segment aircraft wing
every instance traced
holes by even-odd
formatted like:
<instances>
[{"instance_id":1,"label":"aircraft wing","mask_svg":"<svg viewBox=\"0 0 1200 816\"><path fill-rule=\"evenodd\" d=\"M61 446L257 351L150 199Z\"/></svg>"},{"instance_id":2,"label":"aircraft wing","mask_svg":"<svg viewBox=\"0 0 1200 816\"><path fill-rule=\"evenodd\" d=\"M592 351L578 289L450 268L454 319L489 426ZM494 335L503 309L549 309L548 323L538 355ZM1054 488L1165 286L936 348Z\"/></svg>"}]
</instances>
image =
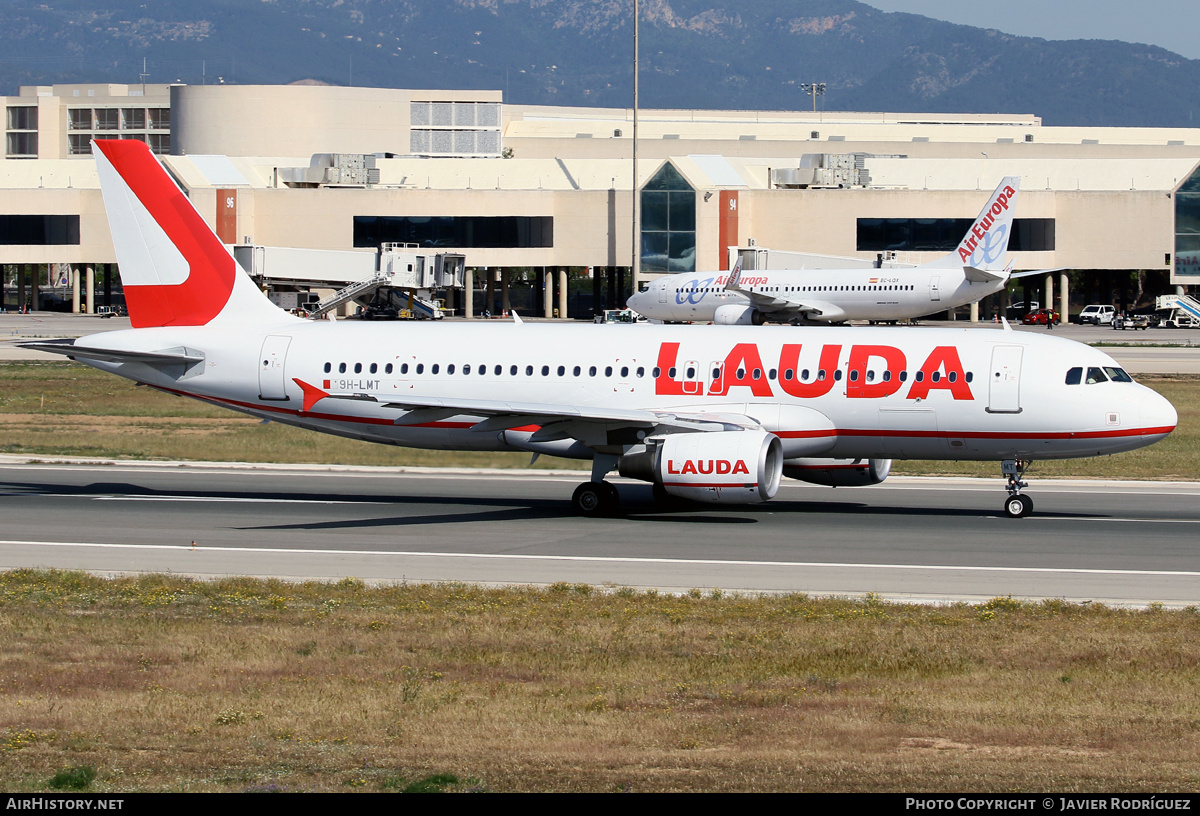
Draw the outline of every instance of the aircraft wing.
<instances>
[{"instance_id":1,"label":"aircraft wing","mask_svg":"<svg viewBox=\"0 0 1200 816\"><path fill-rule=\"evenodd\" d=\"M293 379L304 391L302 411L309 412L320 402L328 399L372 402L401 412L394 421L396 425L415 425L441 421L453 416L482 417L471 429L478 432L493 432L534 425L540 426L535 441L572 437L586 444L606 444L607 432L624 429L658 432L688 432L756 429L761 427L758 422L742 414L673 409L659 410L605 408L577 405L474 399L451 399L388 394L354 393L330 393L298 379Z\"/></svg>"},{"instance_id":2,"label":"aircraft wing","mask_svg":"<svg viewBox=\"0 0 1200 816\"><path fill-rule=\"evenodd\" d=\"M752 287L742 287L741 282L741 259L740 256L725 285L725 291L735 292L747 298L753 307L760 312L777 316L796 317L806 316L822 318L826 320L837 320L844 313L841 308L825 302L813 300L803 300L776 296L772 294L754 291Z\"/></svg>"},{"instance_id":3,"label":"aircraft wing","mask_svg":"<svg viewBox=\"0 0 1200 816\"><path fill-rule=\"evenodd\" d=\"M202 353L181 347L152 351L133 351L96 348L80 345L73 338L63 340L33 341L16 344L22 348L64 355L71 359L78 360L114 363L142 363L153 366L178 365L186 366L202 362L206 359Z\"/></svg>"},{"instance_id":4,"label":"aircraft wing","mask_svg":"<svg viewBox=\"0 0 1200 816\"><path fill-rule=\"evenodd\" d=\"M762 312L776 316L817 318L832 321L840 320L845 311L841 307L825 301L782 298L746 291L741 293L748 297L755 308Z\"/></svg>"}]
</instances>

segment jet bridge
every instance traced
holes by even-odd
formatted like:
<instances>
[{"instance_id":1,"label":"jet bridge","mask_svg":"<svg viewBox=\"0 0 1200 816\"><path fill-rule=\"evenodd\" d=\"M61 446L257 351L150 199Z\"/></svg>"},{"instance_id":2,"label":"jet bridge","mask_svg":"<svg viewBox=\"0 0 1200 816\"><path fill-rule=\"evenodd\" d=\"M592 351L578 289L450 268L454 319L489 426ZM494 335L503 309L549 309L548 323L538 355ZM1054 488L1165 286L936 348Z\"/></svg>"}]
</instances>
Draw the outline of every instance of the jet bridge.
<instances>
[{"instance_id":1,"label":"jet bridge","mask_svg":"<svg viewBox=\"0 0 1200 816\"><path fill-rule=\"evenodd\" d=\"M895 252L883 253L872 261L860 258L771 249L752 243L745 247L729 247L729 266L731 270L740 257L743 271L762 270L841 269L862 269L866 267L885 269L910 268L919 265L902 258Z\"/></svg>"},{"instance_id":2,"label":"jet bridge","mask_svg":"<svg viewBox=\"0 0 1200 816\"><path fill-rule=\"evenodd\" d=\"M261 288L293 290L336 289L333 293L305 310L310 317L322 316L347 303L356 303L379 316L402 316L423 319L439 319L444 315L434 292L460 290L464 287L465 256L453 253L427 253L417 245L386 243L377 251L335 251L242 245L233 247L235 258ZM310 303L316 296L296 298L299 303Z\"/></svg>"}]
</instances>

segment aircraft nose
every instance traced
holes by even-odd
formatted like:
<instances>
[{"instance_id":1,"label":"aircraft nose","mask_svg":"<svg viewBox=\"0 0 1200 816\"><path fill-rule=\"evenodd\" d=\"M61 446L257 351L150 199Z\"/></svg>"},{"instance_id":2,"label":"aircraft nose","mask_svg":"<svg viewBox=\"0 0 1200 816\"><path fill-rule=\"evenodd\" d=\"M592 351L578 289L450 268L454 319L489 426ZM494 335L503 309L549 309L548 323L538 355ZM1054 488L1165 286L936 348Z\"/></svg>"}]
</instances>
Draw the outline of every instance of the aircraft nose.
<instances>
[{"instance_id":1,"label":"aircraft nose","mask_svg":"<svg viewBox=\"0 0 1200 816\"><path fill-rule=\"evenodd\" d=\"M1164 436L1174 430L1178 423L1178 414L1175 408L1167 399L1151 389L1147 389L1141 402L1140 411L1142 426L1145 430L1143 435L1160 435Z\"/></svg>"},{"instance_id":2,"label":"aircraft nose","mask_svg":"<svg viewBox=\"0 0 1200 816\"><path fill-rule=\"evenodd\" d=\"M627 301L627 307L640 313L639 305L646 297L645 293L641 292L637 292L630 295Z\"/></svg>"}]
</instances>

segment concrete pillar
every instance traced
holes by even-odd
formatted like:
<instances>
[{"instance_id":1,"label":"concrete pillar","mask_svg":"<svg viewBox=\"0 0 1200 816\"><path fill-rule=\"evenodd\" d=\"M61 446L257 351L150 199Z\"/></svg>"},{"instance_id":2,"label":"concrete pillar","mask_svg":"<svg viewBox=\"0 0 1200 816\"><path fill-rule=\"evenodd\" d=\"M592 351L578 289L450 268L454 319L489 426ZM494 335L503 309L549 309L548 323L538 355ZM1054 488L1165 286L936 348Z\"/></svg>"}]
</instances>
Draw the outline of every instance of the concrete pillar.
<instances>
[{"instance_id":1,"label":"concrete pillar","mask_svg":"<svg viewBox=\"0 0 1200 816\"><path fill-rule=\"evenodd\" d=\"M568 275L566 267L559 267L558 272L558 307L560 319L567 319L568 315Z\"/></svg>"},{"instance_id":2,"label":"concrete pillar","mask_svg":"<svg viewBox=\"0 0 1200 816\"><path fill-rule=\"evenodd\" d=\"M1069 298L1069 281L1068 272L1064 271L1060 272L1059 289L1059 293L1060 301L1059 310L1063 324L1069 322L1069 311L1070 307Z\"/></svg>"},{"instance_id":3,"label":"concrete pillar","mask_svg":"<svg viewBox=\"0 0 1200 816\"><path fill-rule=\"evenodd\" d=\"M1043 300L1043 308L1049 308L1053 309L1054 305L1054 287L1053 274L1049 272L1045 277L1045 296Z\"/></svg>"},{"instance_id":4,"label":"concrete pillar","mask_svg":"<svg viewBox=\"0 0 1200 816\"><path fill-rule=\"evenodd\" d=\"M978 301L970 303L970 322L975 323L979 323L980 313L980 305Z\"/></svg>"},{"instance_id":5,"label":"concrete pillar","mask_svg":"<svg viewBox=\"0 0 1200 816\"><path fill-rule=\"evenodd\" d=\"M80 311L80 292L79 269L78 264L69 264L69 273L72 295L72 303L71 310L72 314L78 314Z\"/></svg>"},{"instance_id":6,"label":"concrete pillar","mask_svg":"<svg viewBox=\"0 0 1200 816\"><path fill-rule=\"evenodd\" d=\"M40 310L40 296L42 265L38 264L28 265L31 286L30 307L31 312Z\"/></svg>"},{"instance_id":7,"label":"concrete pillar","mask_svg":"<svg viewBox=\"0 0 1200 816\"><path fill-rule=\"evenodd\" d=\"M85 292L86 314L95 314L95 270L94 265L89 263L86 267L86 285Z\"/></svg>"},{"instance_id":8,"label":"concrete pillar","mask_svg":"<svg viewBox=\"0 0 1200 816\"><path fill-rule=\"evenodd\" d=\"M542 272L542 276L544 283L543 292L543 296L544 317L548 319L553 318L553 277L551 272L547 268L543 267Z\"/></svg>"},{"instance_id":9,"label":"concrete pillar","mask_svg":"<svg viewBox=\"0 0 1200 816\"><path fill-rule=\"evenodd\" d=\"M499 270L501 289L501 306L502 314L509 314L511 310L509 287L509 282L510 274L508 270L503 269Z\"/></svg>"},{"instance_id":10,"label":"concrete pillar","mask_svg":"<svg viewBox=\"0 0 1200 816\"><path fill-rule=\"evenodd\" d=\"M465 319L470 319L474 317L473 300L473 268L468 267L464 269L463 305Z\"/></svg>"},{"instance_id":11,"label":"concrete pillar","mask_svg":"<svg viewBox=\"0 0 1200 816\"><path fill-rule=\"evenodd\" d=\"M17 291L17 308L19 312L23 311L27 302L26 287L26 267L23 263L16 265Z\"/></svg>"},{"instance_id":12,"label":"concrete pillar","mask_svg":"<svg viewBox=\"0 0 1200 816\"><path fill-rule=\"evenodd\" d=\"M593 316L600 315L601 291L601 277L604 273L607 267L596 266L592 268L592 300Z\"/></svg>"}]
</instances>

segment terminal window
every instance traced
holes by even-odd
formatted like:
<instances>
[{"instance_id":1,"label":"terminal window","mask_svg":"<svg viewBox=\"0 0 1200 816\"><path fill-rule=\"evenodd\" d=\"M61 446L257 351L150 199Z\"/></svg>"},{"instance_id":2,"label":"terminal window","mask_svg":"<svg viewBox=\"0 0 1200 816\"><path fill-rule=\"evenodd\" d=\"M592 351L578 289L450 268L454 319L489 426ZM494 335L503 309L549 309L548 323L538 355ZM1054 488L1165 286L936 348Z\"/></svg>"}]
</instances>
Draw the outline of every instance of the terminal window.
<instances>
[{"instance_id":1,"label":"terminal window","mask_svg":"<svg viewBox=\"0 0 1200 816\"><path fill-rule=\"evenodd\" d=\"M668 163L644 185L641 195L641 269L648 272L691 272L696 270L696 192L674 166Z\"/></svg>"},{"instance_id":2,"label":"terminal window","mask_svg":"<svg viewBox=\"0 0 1200 816\"><path fill-rule=\"evenodd\" d=\"M0 245L80 245L79 215L0 215Z\"/></svg>"},{"instance_id":3,"label":"terminal window","mask_svg":"<svg viewBox=\"0 0 1200 816\"><path fill-rule=\"evenodd\" d=\"M955 250L975 219L879 219L859 218L857 222L857 251L872 252L898 251L947 253ZM1014 219L1009 251L1051 251L1055 249L1055 219L1051 218Z\"/></svg>"},{"instance_id":4,"label":"terminal window","mask_svg":"<svg viewBox=\"0 0 1200 816\"><path fill-rule=\"evenodd\" d=\"M1178 276L1200 276L1200 172L1196 172L1179 187L1174 197L1175 207L1175 240L1174 273Z\"/></svg>"},{"instance_id":5,"label":"terminal window","mask_svg":"<svg viewBox=\"0 0 1200 816\"><path fill-rule=\"evenodd\" d=\"M553 216L355 216L353 220L354 247L377 247L383 243L410 243L431 248L451 247L458 248L540 248L553 246Z\"/></svg>"}]
</instances>

